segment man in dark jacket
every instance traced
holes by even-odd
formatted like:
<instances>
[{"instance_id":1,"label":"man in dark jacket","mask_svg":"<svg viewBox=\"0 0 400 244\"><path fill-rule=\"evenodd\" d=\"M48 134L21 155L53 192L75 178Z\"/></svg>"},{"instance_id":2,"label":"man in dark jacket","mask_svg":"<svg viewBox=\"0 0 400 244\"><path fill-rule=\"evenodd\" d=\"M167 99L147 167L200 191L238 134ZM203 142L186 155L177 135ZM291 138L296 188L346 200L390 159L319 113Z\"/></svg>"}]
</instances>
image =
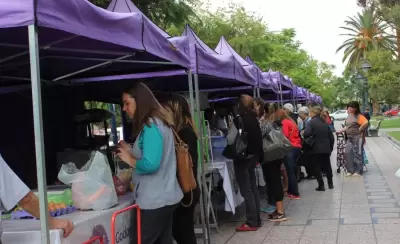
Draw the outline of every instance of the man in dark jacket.
<instances>
[{"instance_id":1,"label":"man in dark jacket","mask_svg":"<svg viewBox=\"0 0 400 244\"><path fill-rule=\"evenodd\" d=\"M333 150L334 144L334 137L328 125L321 117L321 109L318 107L313 107L310 109L310 113L311 121L307 125L304 132L304 139L308 147L308 153L311 157L311 161L314 169L315 174L313 175L317 178L318 184L318 188L315 189L318 191L325 191L324 182L322 176L321 169L323 169L327 176L328 183L329 189L333 189L333 177L330 159L330 156Z\"/></svg>"}]
</instances>

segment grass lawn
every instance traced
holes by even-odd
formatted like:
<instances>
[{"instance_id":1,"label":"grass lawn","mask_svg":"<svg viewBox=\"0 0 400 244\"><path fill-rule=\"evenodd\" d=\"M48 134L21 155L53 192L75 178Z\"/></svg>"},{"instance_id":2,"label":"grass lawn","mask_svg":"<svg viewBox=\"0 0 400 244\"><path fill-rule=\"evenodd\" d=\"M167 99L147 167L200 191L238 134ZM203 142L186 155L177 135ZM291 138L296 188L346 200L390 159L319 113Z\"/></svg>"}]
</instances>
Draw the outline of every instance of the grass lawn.
<instances>
[{"instance_id":1,"label":"grass lawn","mask_svg":"<svg viewBox=\"0 0 400 244\"><path fill-rule=\"evenodd\" d=\"M393 119L384 119L381 124L380 128L386 129L393 128L400 128L400 118L397 118ZM375 126L376 126L377 122L378 121L371 121L371 124Z\"/></svg>"},{"instance_id":2,"label":"grass lawn","mask_svg":"<svg viewBox=\"0 0 400 244\"><path fill-rule=\"evenodd\" d=\"M400 141L400 131L396 131L395 132L391 132L387 133L390 134L388 135L395 139L399 141Z\"/></svg>"}]
</instances>

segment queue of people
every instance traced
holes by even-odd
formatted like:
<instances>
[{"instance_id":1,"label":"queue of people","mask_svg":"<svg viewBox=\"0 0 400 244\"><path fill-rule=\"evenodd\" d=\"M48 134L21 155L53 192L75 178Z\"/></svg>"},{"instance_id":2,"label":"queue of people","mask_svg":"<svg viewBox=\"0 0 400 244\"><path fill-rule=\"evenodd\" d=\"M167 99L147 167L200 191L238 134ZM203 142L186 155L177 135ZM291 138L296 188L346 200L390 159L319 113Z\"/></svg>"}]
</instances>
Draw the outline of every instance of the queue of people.
<instances>
[{"instance_id":1,"label":"queue of people","mask_svg":"<svg viewBox=\"0 0 400 244\"><path fill-rule=\"evenodd\" d=\"M296 115L293 104L285 104L282 109L276 104L266 103L260 99L254 99L247 95L242 95L239 100L238 107L239 113L235 118L228 133L228 145L234 145L240 129L247 137L248 153L246 159L234 160L235 173L242 196L243 195L246 207L246 222L237 227L237 231L256 231L260 225L260 211L268 213L268 220L274 222L287 221L283 205L283 197L295 200L300 199L297 173L300 167L299 162L301 158L307 162L306 169L309 179L317 179L317 186L316 191L325 191L325 185L323 179L323 172L327 177L328 189L334 189L330 158L335 142L332 130L329 126L333 123L325 117L330 115L317 105L306 107L299 107ZM264 146L264 140L269 140L269 134L273 129L278 129L290 143L291 149L280 158L268 161L268 155L260 151ZM261 165L267 185L267 199L268 206L257 211L260 204L258 189L256 185L254 172L256 161ZM258 119L258 126L254 126ZM243 124L238 123L243 120ZM261 130L261 138L259 134Z\"/></svg>"}]
</instances>

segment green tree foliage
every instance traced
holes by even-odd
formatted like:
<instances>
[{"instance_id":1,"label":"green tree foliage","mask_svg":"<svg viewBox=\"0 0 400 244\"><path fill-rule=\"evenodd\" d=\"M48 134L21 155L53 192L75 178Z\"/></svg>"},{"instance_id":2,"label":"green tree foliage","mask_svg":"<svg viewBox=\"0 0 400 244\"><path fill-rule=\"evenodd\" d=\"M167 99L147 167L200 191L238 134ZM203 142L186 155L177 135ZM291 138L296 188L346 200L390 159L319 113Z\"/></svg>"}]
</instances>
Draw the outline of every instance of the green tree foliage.
<instances>
[{"instance_id":1,"label":"green tree foliage","mask_svg":"<svg viewBox=\"0 0 400 244\"><path fill-rule=\"evenodd\" d=\"M374 51L369 54L369 61L371 64L372 68L367 74L369 82L370 88L370 93L372 97L376 97L379 101L383 101L389 104L394 104L399 102L400 94L399 92L400 88L400 66L399 61L395 60L391 52L385 51Z\"/></svg>"},{"instance_id":2,"label":"green tree foliage","mask_svg":"<svg viewBox=\"0 0 400 244\"><path fill-rule=\"evenodd\" d=\"M360 83L356 81L353 79L342 77L337 77L331 82L331 86L332 102L332 107L337 108L342 108L346 106L350 101L360 101L362 96L361 91L362 91Z\"/></svg>"}]
</instances>

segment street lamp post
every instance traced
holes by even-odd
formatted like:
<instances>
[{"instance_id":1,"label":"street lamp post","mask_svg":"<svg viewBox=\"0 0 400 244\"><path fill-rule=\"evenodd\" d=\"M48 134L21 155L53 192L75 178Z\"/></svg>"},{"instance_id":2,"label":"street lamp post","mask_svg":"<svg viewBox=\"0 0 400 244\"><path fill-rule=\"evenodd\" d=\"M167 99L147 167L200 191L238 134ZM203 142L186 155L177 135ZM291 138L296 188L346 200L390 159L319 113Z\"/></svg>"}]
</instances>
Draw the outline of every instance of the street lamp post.
<instances>
[{"instance_id":1,"label":"street lamp post","mask_svg":"<svg viewBox=\"0 0 400 244\"><path fill-rule=\"evenodd\" d=\"M363 74L359 73L357 73L356 79L362 81L363 89L363 104L362 111L366 111L365 110L368 106L368 93L369 87L368 78L363 75ZM368 72L371 67L371 66L366 60L362 62L361 67L360 67L364 74L366 73Z\"/></svg>"}]
</instances>

